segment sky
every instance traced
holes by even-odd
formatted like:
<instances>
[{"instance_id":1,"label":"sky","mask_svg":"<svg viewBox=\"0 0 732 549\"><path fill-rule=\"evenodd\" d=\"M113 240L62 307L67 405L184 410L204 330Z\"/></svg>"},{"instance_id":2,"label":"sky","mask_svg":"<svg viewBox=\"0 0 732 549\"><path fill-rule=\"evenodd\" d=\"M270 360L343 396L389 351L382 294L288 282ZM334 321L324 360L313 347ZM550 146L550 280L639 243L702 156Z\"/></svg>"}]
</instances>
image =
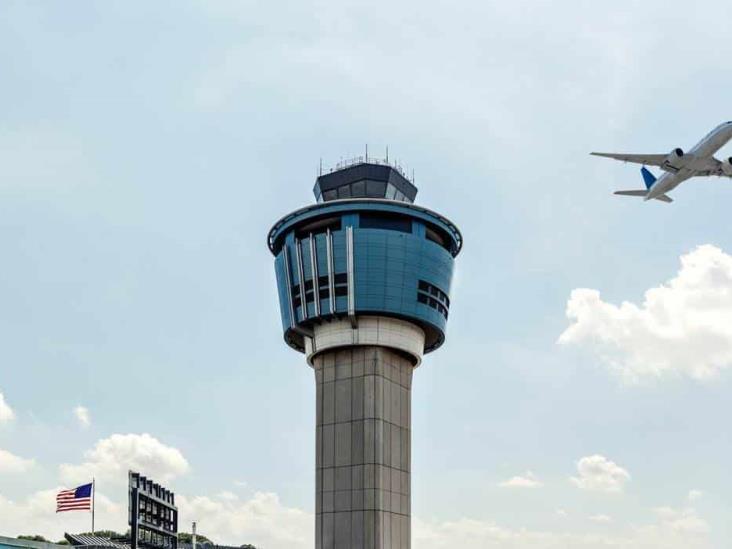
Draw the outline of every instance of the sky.
<instances>
[{"instance_id":1,"label":"sky","mask_svg":"<svg viewBox=\"0 0 732 549\"><path fill-rule=\"evenodd\" d=\"M732 546L732 438L727 427L732 387L732 179L692 179L673 192L673 205L612 196L612 190L641 188L639 167L588 156L592 150L649 153L688 149L717 124L731 119L730 2L597 1L298 1L52 2L4 0L0 10L0 535L41 534L51 539L91 527L88 513L54 514L55 491L97 479L97 528L126 530L126 470L139 469L176 491L182 526L197 519L200 532L220 543L275 549L303 549L313 546L315 382L305 359L282 342L272 258L264 239L278 217L314 201L311 191L318 165L386 149L416 177L419 204L440 212L458 224L465 238L453 282L447 342L414 372L412 480L413 547L420 549L464 548L553 549L713 549Z\"/></svg>"}]
</instances>

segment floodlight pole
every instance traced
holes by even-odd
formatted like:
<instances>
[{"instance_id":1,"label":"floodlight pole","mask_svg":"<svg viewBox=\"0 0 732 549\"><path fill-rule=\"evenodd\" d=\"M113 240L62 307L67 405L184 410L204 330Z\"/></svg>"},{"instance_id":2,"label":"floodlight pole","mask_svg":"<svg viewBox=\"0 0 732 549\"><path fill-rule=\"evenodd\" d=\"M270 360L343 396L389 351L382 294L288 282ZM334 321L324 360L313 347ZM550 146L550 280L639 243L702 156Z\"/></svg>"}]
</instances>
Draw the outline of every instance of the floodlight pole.
<instances>
[{"instance_id":1,"label":"floodlight pole","mask_svg":"<svg viewBox=\"0 0 732 549\"><path fill-rule=\"evenodd\" d=\"M192 521L192 549L196 549L196 521Z\"/></svg>"},{"instance_id":2,"label":"floodlight pole","mask_svg":"<svg viewBox=\"0 0 732 549\"><path fill-rule=\"evenodd\" d=\"M92 535L96 534L95 533L95 502L96 498L95 489L95 480L93 477L92 488L92 507L91 511L92 517Z\"/></svg>"}]
</instances>

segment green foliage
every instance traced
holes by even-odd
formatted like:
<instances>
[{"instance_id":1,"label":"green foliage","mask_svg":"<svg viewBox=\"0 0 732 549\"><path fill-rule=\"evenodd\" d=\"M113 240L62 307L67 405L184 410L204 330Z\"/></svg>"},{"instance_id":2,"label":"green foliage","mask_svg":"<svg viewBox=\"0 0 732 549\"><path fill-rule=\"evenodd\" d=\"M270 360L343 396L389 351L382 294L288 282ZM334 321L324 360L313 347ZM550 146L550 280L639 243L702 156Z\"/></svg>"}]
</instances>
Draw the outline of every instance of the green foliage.
<instances>
[{"instance_id":1,"label":"green foliage","mask_svg":"<svg viewBox=\"0 0 732 549\"><path fill-rule=\"evenodd\" d=\"M42 536L40 535L19 535L16 539L22 540L26 540L44 542L48 542L48 540Z\"/></svg>"},{"instance_id":2,"label":"green foliage","mask_svg":"<svg viewBox=\"0 0 732 549\"><path fill-rule=\"evenodd\" d=\"M116 538L125 537L125 535L115 531L109 530L99 530L93 533L91 532L83 532L79 535L93 535L109 539Z\"/></svg>"},{"instance_id":3,"label":"green foliage","mask_svg":"<svg viewBox=\"0 0 732 549\"><path fill-rule=\"evenodd\" d=\"M55 543L58 545L69 545L69 543L66 539L62 539Z\"/></svg>"},{"instance_id":4,"label":"green foliage","mask_svg":"<svg viewBox=\"0 0 732 549\"><path fill-rule=\"evenodd\" d=\"M178 532L178 541L185 543L192 543L192 534L185 532ZM211 540L205 536L197 533L196 536L197 544L214 544Z\"/></svg>"},{"instance_id":5,"label":"green foliage","mask_svg":"<svg viewBox=\"0 0 732 549\"><path fill-rule=\"evenodd\" d=\"M216 545L214 542L204 535L196 533L197 546L202 549L206 546L212 545ZM178 532L178 541L183 543L192 544L192 534L185 532ZM248 544L244 544L239 546L240 549L257 549L254 545Z\"/></svg>"}]
</instances>

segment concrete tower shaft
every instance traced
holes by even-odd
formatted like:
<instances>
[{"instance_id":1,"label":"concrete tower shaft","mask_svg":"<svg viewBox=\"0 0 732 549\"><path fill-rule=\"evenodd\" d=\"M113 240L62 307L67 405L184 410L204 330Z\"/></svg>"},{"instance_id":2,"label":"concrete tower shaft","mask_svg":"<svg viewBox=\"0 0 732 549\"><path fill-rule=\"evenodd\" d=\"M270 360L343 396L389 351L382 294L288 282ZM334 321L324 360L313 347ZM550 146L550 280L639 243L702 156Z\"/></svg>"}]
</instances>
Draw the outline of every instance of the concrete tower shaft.
<instances>
[{"instance_id":1,"label":"concrete tower shaft","mask_svg":"<svg viewBox=\"0 0 732 549\"><path fill-rule=\"evenodd\" d=\"M412 362L400 354L382 346L355 346L319 354L314 361L317 389L316 501L316 548L395 548L405 549L410 547L410 484L411 436L410 429Z\"/></svg>"},{"instance_id":2,"label":"concrete tower shaft","mask_svg":"<svg viewBox=\"0 0 732 549\"><path fill-rule=\"evenodd\" d=\"M411 385L413 369L421 363L423 354L443 345L450 306L449 296L454 260L462 246L462 235L448 219L412 203L418 190L400 171L382 163L360 162L318 178L314 191L319 203L296 211L279 220L269 233L268 244L274 256L284 337L289 346L304 353L315 373L317 390L316 499L316 549L409 549L411 545L410 502L411 444Z\"/></svg>"}]
</instances>

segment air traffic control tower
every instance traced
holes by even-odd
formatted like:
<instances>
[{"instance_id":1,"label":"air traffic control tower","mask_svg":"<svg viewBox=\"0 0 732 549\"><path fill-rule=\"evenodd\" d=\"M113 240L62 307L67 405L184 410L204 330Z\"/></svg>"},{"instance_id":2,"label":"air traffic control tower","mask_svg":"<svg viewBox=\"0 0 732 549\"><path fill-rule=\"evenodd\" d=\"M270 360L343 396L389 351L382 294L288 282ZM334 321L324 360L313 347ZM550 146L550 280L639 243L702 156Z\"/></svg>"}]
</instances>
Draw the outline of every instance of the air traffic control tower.
<instances>
[{"instance_id":1,"label":"air traffic control tower","mask_svg":"<svg viewBox=\"0 0 732 549\"><path fill-rule=\"evenodd\" d=\"M411 384L413 369L419 365L424 354L442 346L451 305L449 296L454 260L461 248L463 237L455 225L443 216L413 203L418 190L400 169L385 162L359 159L318 177L313 190L318 203L300 208L279 220L269 232L268 245L275 258L275 268L285 343L303 353L316 374L316 549L410 549Z\"/></svg>"}]
</instances>

